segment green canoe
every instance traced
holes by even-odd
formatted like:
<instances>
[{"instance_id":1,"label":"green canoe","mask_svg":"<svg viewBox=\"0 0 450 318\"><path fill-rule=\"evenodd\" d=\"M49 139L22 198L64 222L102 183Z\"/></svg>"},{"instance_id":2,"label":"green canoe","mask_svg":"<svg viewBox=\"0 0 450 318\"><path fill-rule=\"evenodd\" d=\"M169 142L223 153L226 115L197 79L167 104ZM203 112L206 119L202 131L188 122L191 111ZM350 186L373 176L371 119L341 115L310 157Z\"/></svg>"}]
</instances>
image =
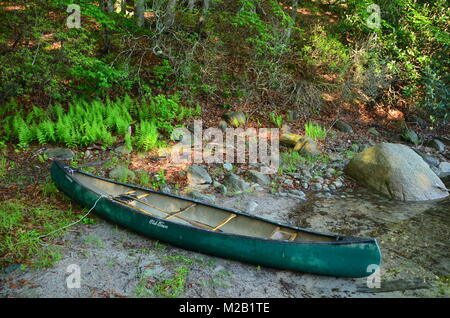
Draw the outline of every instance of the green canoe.
<instances>
[{"instance_id":1,"label":"green canoe","mask_svg":"<svg viewBox=\"0 0 450 318\"><path fill-rule=\"evenodd\" d=\"M55 161L51 168L51 175L58 188L67 195L87 208L92 208L99 215L113 222L147 236L188 249L222 257L260 265L304 272L346 277L363 277L373 274L373 268L378 268L381 260L380 250L376 240L371 238L358 238L320 233L267 220L238 211L204 203L190 199L117 182L82 172Z\"/></svg>"}]
</instances>

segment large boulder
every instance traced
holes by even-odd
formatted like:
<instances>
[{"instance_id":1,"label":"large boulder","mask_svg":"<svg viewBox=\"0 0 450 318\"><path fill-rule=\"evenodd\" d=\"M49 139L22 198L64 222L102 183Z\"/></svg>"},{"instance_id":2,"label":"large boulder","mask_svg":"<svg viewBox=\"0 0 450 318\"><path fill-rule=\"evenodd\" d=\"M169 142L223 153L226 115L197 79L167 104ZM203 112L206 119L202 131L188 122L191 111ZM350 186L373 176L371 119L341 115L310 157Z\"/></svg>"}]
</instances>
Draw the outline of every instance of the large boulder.
<instances>
[{"instance_id":1,"label":"large boulder","mask_svg":"<svg viewBox=\"0 0 450 318\"><path fill-rule=\"evenodd\" d=\"M448 196L450 194L445 190L445 186L435 173L431 170L427 163L415 152L405 145L388 143L381 143L367 149L352 158L345 169L346 174L357 180L361 184L369 188L385 195L390 198L405 201L416 201L440 199Z\"/></svg>"}]
</instances>

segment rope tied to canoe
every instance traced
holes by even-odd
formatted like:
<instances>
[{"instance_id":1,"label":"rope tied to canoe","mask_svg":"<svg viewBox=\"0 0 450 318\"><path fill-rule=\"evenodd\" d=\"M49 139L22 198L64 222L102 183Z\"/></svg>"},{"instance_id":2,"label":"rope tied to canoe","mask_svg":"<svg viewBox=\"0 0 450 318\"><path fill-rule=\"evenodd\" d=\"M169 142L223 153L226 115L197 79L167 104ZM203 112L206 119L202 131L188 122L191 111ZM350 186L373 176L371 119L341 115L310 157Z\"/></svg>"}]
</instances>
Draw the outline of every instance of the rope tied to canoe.
<instances>
[{"instance_id":1,"label":"rope tied to canoe","mask_svg":"<svg viewBox=\"0 0 450 318\"><path fill-rule=\"evenodd\" d=\"M70 175L73 175L76 170L71 168L72 167L65 167L65 168Z\"/></svg>"},{"instance_id":2,"label":"rope tied to canoe","mask_svg":"<svg viewBox=\"0 0 450 318\"><path fill-rule=\"evenodd\" d=\"M39 240L43 238L51 235L57 232L75 225L82 221L85 218L93 211L100 199L109 197L108 195L102 194L95 202L93 206L89 209L89 211L85 214L78 220L69 224L49 232L49 233L33 238L16 243L15 246L25 243L35 240Z\"/></svg>"}]
</instances>

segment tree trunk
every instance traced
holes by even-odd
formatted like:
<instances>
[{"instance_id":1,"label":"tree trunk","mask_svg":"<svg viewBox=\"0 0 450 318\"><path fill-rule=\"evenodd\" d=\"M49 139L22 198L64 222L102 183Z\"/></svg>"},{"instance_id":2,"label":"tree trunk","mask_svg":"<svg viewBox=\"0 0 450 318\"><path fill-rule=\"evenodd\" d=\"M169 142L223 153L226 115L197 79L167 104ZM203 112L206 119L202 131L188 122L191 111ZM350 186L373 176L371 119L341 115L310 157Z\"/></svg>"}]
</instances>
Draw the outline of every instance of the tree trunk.
<instances>
[{"instance_id":1,"label":"tree trunk","mask_svg":"<svg viewBox=\"0 0 450 318\"><path fill-rule=\"evenodd\" d=\"M207 11L209 10L210 4L210 0L203 0L202 14L201 15L199 19L199 21L197 25L197 33L201 34L202 28L206 20Z\"/></svg>"},{"instance_id":2,"label":"tree trunk","mask_svg":"<svg viewBox=\"0 0 450 318\"><path fill-rule=\"evenodd\" d=\"M291 15L292 23L289 27L287 31L287 39L289 39L292 33L292 30L295 25L297 13L297 9L299 4L299 0L293 0L292 2Z\"/></svg>"},{"instance_id":3,"label":"tree trunk","mask_svg":"<svg viewBox=\"0 0 450 318\"><path fill-rule=\"evenodd\" d=\"M189 0L188 3L188 9L191 13L194 9L196 0Z\"/></svg>"},{"instance_id":4,"label":"tree trunk","mask_svg":"<svg viewBox=\"0 0 450 318\"><path fill-rule=\"evenodd\" d=\"M103 39L104 44L103 53L107 55L110 51L111 47L110 32L106 26L103 26ZM102 10L107 13L111 13L114 12L114 4L113 0L103 0L102 3Z\"/></svg>"},{"instance_id":5,"label":"tree trunk","mask_svg":"<svg viewBox=\"0 0 450 318\"><path fill-rule=\"evenodd\" d=\"M165 22L164 24L166 28L169 28L173 26L175 19L176 1L177 0L168 0L167 8L166 11Z\"/></svg>"},{"instance_id":6,"label":"tree trunk","mask_svg":"<svg viewBox=\"0 0 450 318\"><path fill-rule=\"evenodd\" d=\"M134 15L136 20L136 24L141 27L144 25L145 20L144 16L145 8L145 0L135 0Z\"/></svg>"}]
</instances>

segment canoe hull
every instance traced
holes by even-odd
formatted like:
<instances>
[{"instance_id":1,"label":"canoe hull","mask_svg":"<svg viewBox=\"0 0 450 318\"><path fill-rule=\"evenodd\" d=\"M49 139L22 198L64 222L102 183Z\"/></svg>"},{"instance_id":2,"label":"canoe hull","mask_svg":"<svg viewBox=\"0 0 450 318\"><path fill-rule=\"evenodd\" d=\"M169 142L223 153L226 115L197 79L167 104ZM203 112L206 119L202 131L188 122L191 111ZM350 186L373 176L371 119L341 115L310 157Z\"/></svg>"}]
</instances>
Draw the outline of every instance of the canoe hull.
<instances>
[{"instance_id":1,"label":"canoe hull","mask_svg":"<svg viewBox=\"0 0 450 318\"><path fill-rule=\"evenodd\" d=\"M169 221L141 213L129 207L105 198L87 189L77 182L71 179L69 174L63 168L61 164L53 163L51 170L52 178L59 189L67 195L85 207L90 208L96 203L94 210L97 214L110 221L149 237L188 249L225 258L233 259L253 264L304 272L343 277L364 277L372 274L373 265L379 266L381 261L381 254L377 243L374 239L358 242L293 242L258 238L214 232Z\"/></svg>"}]
</instances>

